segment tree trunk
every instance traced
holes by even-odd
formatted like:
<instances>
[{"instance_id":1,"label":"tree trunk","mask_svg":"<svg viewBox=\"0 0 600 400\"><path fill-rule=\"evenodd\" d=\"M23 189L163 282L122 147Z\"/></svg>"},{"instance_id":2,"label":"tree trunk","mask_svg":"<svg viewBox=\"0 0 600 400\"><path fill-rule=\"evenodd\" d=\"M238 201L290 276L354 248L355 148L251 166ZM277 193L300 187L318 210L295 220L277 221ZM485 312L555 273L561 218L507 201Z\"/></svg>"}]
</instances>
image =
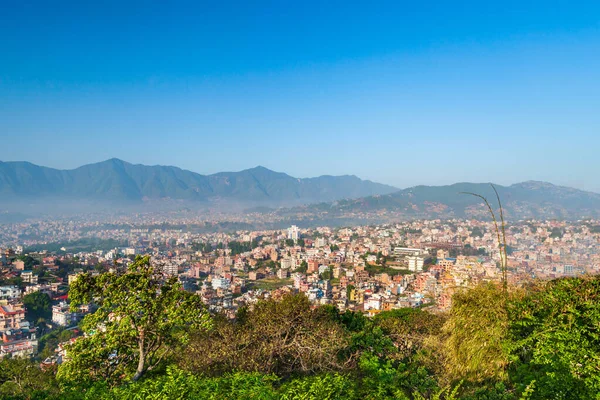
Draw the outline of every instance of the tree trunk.
<instances>
[{"instance_id":1,"label":"tree trunk","mask_svg":"<svg viewBox=\"0 0 600 400\"><path fill-rule=\"evenodd\" d=\"M142 376L145 371L145 361L146 356L144 346L144 337L142 332L142 334L139 343L139 355L138 366L135 374L132 380L135 382L136 381Z\"/></svg>"}]
</instances>

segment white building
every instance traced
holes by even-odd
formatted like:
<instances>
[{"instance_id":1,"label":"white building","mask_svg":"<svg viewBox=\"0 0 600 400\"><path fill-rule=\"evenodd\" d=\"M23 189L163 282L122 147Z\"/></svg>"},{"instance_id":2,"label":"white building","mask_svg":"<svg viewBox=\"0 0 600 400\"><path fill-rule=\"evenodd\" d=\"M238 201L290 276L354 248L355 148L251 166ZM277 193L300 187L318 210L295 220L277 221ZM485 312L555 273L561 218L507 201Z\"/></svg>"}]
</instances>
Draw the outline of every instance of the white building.
<instances>
[{"instance_id":1,"label":"white building","mask_svg":"<svg viewBox=\"0 0 600 400\"><path fill-rule=\"evenodd\" d=\"M22 279L24 283L35 284L39 283L38 282L38 276L33 274L33 271L27 270L29 271L22 271L21 276Z\"/></svg>"},{"instance_id":2,"label":"white building","mask_svg":"<svg viewBox=\"0 0 600 400\"><path fill-rule=\"evenodd\" d=\"M56 305L52 307L52 322L61 326L69 326L77 320L77 313L70 312L68 303L63 301Z\"/></svg>"},{"instance_id":3,"label":"white building","mask_svg":"<svg viewBox=\"0 0 600 400\"><path fill-rule=\"evenodd\" d=\"M281 268L284 269L290 269L295 268L296 264L294 259L286 257L281 260Z\"/></svg>"},{"instance_id":4,"label":"white building","mask_svg":"<svg viewBox=\"0 0 600 400\"><path fill-rule=\"evenodd\" d=\"M399 247L395 247L393 251L393 255L396 257L405 256L417 256L422 254L423 253L422 249L413 248Z\"/></svg>"},{"instance_id":5,"label":"white building","mask_svg":"<svg viewBox=\"0 0 600 400\"><path fill-rule=\"evenodd\" d=\"M330 267L327 265L320 265L318 269L319 274L322 274L328 271L329 271Z\"/></svg>"},{"instance_id":6,"label":"white building","mask_svg":"<svg viewBox=\"0 0 600 400\"><path fill-rule=\"evenodd\" d=\"M296 241L300 238L299 228L295 225L293 225L289 228L288 229L288 239L290 239Z\"/></svg>"},{"instance_id":7,"label":"white building","mask_svg":"<svg viewBox=\"0 0 600 400\"><path fill-rule=\"evenodd\" d=\"M408 269L413 272L419 272L423 271L424 262L424 258L420 256L409 256L408 258L407 256L408 265Z\"/></svg>"},{"instance_id":8,"label":"white building","mask_svg":"<svg viewBox=\"0 0 600 400\"><path fill-rule=\"evenodd\" d=\"M364 301L364 309L366 310L370 310L372 309L377 310L381 310L382 303L382 299L379 295L375 295Z\"/></svg>"},{"instance_id":9,"label":"white building","mask_svg":"<svg viewBox=\"0 0 600 400\"><path fill-rule=\"evenodd\" d=\"M217 288L225 289L229 287L230 283L230 281L226 278L214 278L213 280L212 278L211 284L213 289L219 289Z\"/></svg>"},{"instance_id":10,"label":"white building","mask_svg":"<svg viewBox=\"0 0 600 400\"><path fill-rule=\"evenodd\" d=\"M163 265L161 268L164 274L172 276L176 276L178 273L178 266L175 264L166 264L168 265Z\"/></svg>"},{"instance_id":11,"label":"white building","mask_svg":"<svg viewBox=\"0 0 600 400\"><path fill-rule=\"evenodd\" d=\"M14 300L20 298L21 294L21 291L18 286L12 285L10 286L0 286L0 300Z\"/></svg>"},{"instance_id":12,"label":"white building","mask_svg":"<svg viewBox=\"0 0 600 400\"><path fill-rule=\"evenodd\" d=\"M277 274L276 274L279 279L287 279L289 276L289 271L285 269L281 269L277 271Z\"/></svg>"},{"instance_id":13,"label":"white building","mask_svg":"<svg viewBox=\"0 0 600 400\"><path fill-rule=\"evenodd\" d=\"M136 249L131 247L127 247L129 248L124 248L123 247L122 252L125 256L136 255L137 253Z\"/></svg>"}]
</instances>

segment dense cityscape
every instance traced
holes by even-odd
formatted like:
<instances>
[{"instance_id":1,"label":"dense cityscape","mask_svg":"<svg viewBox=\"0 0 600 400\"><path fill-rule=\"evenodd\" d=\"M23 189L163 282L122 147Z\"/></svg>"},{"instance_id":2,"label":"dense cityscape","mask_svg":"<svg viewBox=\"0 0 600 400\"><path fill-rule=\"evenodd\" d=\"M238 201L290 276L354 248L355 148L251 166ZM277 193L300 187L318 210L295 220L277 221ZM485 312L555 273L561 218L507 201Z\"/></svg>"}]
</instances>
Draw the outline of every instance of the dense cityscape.
<instances>
[{"instance_id":1,"label":"dense cityscape","mask_svg":"<svg viewBox=\"0 0 600 400\"><path fill-rule=\"evenodd\" d=\"M3 240L0 262L2 269L0 292L2 304L0 319L3 341L0 351L3 357L20 355L40 356L43 364L61 363L66 356L64 345L78 336L78 321L93 309L93 303L71 311L68 302L69 285L82 273L100 274L107 271L124 270L138 255L150 255L152 264L165 276L176 276L184 289L199 296L210 311L234 318L240 308L266 298L277 298L289 293L302 293L315 305L332 304L341 311L350 310L373 316L380 312L416 306L441 313L450 309L454 292L486 282L501 282L501 260L494 223L471 220L426 220L384 225L306 229L292 226L284 230L194 233L188 224L179 229L137 227L133 224L108 226L97 222L49 221L0 226L0 236ZM508 284L516 288L534 280L581 276L600 272L600 223L592 220L575 222L539 221L512 222L506 229ZM37 293L47 295L50 302L44 303L45 310L26 306ZM62 331L69 341L46 340ZM61 241L47 244L51 237Z\"/></svg>"}]
</instances>

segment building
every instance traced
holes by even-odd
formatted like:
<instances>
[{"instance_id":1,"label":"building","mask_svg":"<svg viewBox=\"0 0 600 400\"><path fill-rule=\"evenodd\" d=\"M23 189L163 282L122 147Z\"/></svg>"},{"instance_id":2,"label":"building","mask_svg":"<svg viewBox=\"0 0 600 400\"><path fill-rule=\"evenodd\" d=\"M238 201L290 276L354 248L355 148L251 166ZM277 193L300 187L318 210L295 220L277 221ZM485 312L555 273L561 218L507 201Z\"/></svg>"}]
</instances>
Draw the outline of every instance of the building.
<instances>
[{"instance_id":1,"label":"building","mask_svg":"<svg viewBox=\"0 0 600 400\"><path fill-rule=\"evenodd\" d=\"M420 256L409 256L408 258L407 256L408 265L408 269L413 272L419 272L423 271L424 262L424 258Z\"/></svg>"},{"instance_id":2,"label":"building","mask_svg":"<svg viewBox=\"0 0 600 400\"><path fill-rule=\"evenodd\" d=\"M315 242L315 247L319 248L324 247L327 245L327 240L323 237L318 237Z\"/></svg>"},{"instance_id":3,"label":"building","mask_svg":"<svg viewBox=\"0 0 600 400\"><path fill-rule=\"evenodd\" d=\"M295 267L295 263L293 259L291 258L286 257L281 260L281 268L284 269L290 269L294 267Z\"/></svg>"},{"instance_id":4,"label":"building","mask_svg":"<svg viewBox=\"0 0 600 400\"><path fill-rule=\"evenodd\" d=\"M399 247L395 247L393 251L393 255L396 257L409 256L417 256L422 254L424 250L420 249L414 248Z\"/></svg>"},{"instance_id":5,"label":"building","mask_svg":"<svg viewBox=\"0 0 600 400\"><path fill-rule=\"evenodd\" d=\"M284 268L277 270L277 277L280 279L287 279L289 276L289 271L286 269L282 269Z\"/></svg>"},{"instance_id":6,"label":"building","mask_svg":"<svg viewBox=\"0 0 600 400\"><path fill-rule=\"evenodd\" d=\"M122 249L122 254L124 254L126 256L132 256L137 254L137 252L136 248L131 247L127 247Z\"/></svg>"},{"instance_id":7,"label":"building","mask_svg":"<svg viewBox=\"0 0 600 400\"><path fill-rule=\"evenodd\" d=\"M75 272L77 273L70 274L67 276L68 282L69 286L70 285L76 280L79 275L83 274L83 271L79 271L81 272Z\"/></svg>"},{"instance_id":8,"label":"building","mask_svg":"<svg viewBox=\"0 0 600 400\"><path fill-rule=\"evenodd\" d=\"M364 301L364 309L367 310L381 310L382 306L382 300L381 296L375 295L372 296Z\"/></svg>"},{"instance_id":9,"label":"building","mask_svg":"<svg viewBox=\"0 0 600 400\"><path fill-rule=\"evenodd\" d=\"M295 225L293 225L289 228L288 229L288 239L290 239L296 241L300 238L299 228Z\"/></svg>"},{"instance_id":10,"label":"building","mask_svg":"<svg viewBox=\"0 0 600 400\"><path fill-rule=\"evenodd\" d=\"M248 275L248 280L253 281L259 280L264 278L264 274L262 272L254 271L250 271Z\"/></svg>"},{"instance_id":11,"label":"building","mask_svg":"<svg viewBox=\"0 0 600 400\"><path fill-rule=\"evenodd\" d=\"M23 283L36 284L38 283L38 276L34 275L33 271L29 270L25 271L22 271L21 276Z\"/></svg>"},{"instance_id":12,"label":"building","mask_svg":"<svg viewBox=\"0 0 600 400\"><path fill-rule=\"evenodd\" d=\"M318 273L321 274L322 274L329 271L330 269L331 268L327 265L320 265L318 269Z\"/></svg>"},{"instance_id":13,"label":"building","mask_svg":"<svg viewBox=\"0 0 600 400\"><path fill-rule=\"evenodd\" d=\"M308 260L307 265L307 273L313 273L318 271L319 267L319 261L317 260Z\"/></svg>"},{"instance_id":14,"label":"building","mask_svg":"<svg viewBox=\"0 0 600 400\"><path fill-rule=\"evenodd\" d=\"M38 343L36 337L36 328L31 326L25 319L25 310L21 304L5 305L0 306L0 359L8 356L13 357L28 357L37 353L37 349Z\"/></svg>"},{"instance_id":15,"label":"building","mask_svg":"<svg viewBox=\"0 0 600 400\"><path fill-rule=\"evenodd\" d=\"M573 265L564 265L564 274L567 275L575 275L574 270L574 269Z\"/></svg>"},{"instance_id":16,"label":"building","mask_svg":"<svg viewBox=\"0 0 600 400\"><path fill-rule=\"evenodd\" d=\"M225 278L213 278L211 282L212 288L216 290L217 289L227 289L231 283L229 279Z\"/></svg>"},{"instance_id":17,"label":"building","mask_svg":"<svg viewBox=\"0 0 600 400\"><path fill-rule=\"evenodd\" d=\"M15 329L19 328L20 323L25 317L25 310L22 305L2 305L0 308L0 332L9 329Z\"/></svg>"},{"instance_id":18,"label":"building","mask_svg":"<svg viewBox=\"0 0 600 400\"><path fill-rule=\"evenodd\" d=\"M12 301L20 298L21 294L19 287L14 285L9 285L11 286L0 286L0 300L5 300Z\"/></svg>"},{"instance_id":19,"label":"building","mask_svg":"<svg viewBox=\"0 0 600 400\"><path fill-rule=\"evenodd\" d=\"M56 305L52 307L52 322L58 325L63 326L69 326L74 324L81 319L82 315L77 312L71 312L68 303L63 301Z\"/></svg>"},{"instance_id":20,"label":"building","mask_svg":"<svg viewBox=\"0 0 600 400\"><path fill-rule=\"evenodd\" d=\"M178 273L178 266L174 264L166 264L168 265L163 265L161 268L164 274L171 276L176 276Z\"/></svg>"}]
</instances>

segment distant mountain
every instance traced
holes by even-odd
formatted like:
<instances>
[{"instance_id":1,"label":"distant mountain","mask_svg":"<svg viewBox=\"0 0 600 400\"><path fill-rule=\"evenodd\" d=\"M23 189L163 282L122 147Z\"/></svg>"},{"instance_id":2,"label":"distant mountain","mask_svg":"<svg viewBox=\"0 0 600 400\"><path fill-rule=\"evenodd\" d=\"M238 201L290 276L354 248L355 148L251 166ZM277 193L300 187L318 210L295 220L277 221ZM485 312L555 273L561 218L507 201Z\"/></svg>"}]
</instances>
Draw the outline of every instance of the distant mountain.
<instances>
[{"instance_id":1,"label":"distant mountain","mask_svg":"<svg viewBox=\"0 0 600 400\"><path fill-rule=\"evenodd\" d=\"M237 202L253 205L290 205L329 201L395 192L397 188L360 179L355 176L323 176L315 178L300 179L262 167L258 167L238 172L224 172L211 175L202 175L175 167L134 165L115 158L99 163L86 165L72 170L61 170L43 167L26 162L0 162L0 203L12 201L39 201L50 199L86 200L135 203L147 200L168 199L201 202L222 201Z\"/></svg>"},{"instance_id":2,"label":"distant mountain","mask_svg":"<svg viewBox=\"0 0 600 400\"><path fill-rule=\"evenodd\" d=\"M385 195L377 195L354 199L312 205L285 211L290 215L297 212L327 215L328 217L370 213L374 214L391 213L402 218L489 218L488 212L481 199L464 193L469 192L485 196L496 211L498 202L490 184L476 183L458 183L446 186L418 186ZM600 217L600 194L559 186L544 182L529 181L508 186L495 185L499 194L508 218L517 219L537 218L542 219L576 219L594 217Z\"/></svg>"}]
</instances>

